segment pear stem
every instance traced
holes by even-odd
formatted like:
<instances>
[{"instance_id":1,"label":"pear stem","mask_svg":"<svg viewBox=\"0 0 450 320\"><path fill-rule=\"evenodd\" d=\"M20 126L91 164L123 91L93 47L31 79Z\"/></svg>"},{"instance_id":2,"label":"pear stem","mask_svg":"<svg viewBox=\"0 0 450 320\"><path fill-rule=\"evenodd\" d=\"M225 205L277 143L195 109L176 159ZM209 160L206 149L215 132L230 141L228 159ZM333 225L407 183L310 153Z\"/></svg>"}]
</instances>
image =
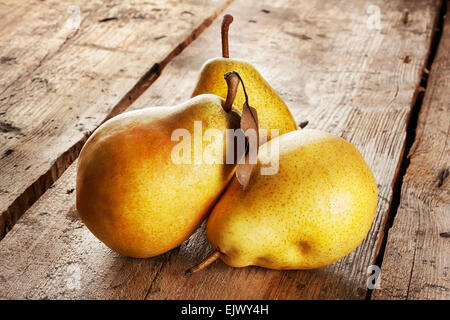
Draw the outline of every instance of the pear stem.
<instances>
[{"instance_id":1,"label":"pear stem","mask_svg":"<svg viewBox=\"0 0 450 320\"><path fill-rule=\"evenodd\" d=\"M239 83L239 77L234 74L230 72L224 75L224 79L226 80L227 84L227 94L226 99L223 105L223 107L224 111L229 112L231 111L235 98L237 94Z\"/></svg>"},{"instance_id":2,"label":"pear stem","mask_svg":"<svg viewBox=\"0 0 450 320\"><path fill-rule=\"evenodd\" d=\"M224 75L224 79L226 80L228 88L227 91L227 96L224 104L223 105L223 109L227 112L231 111L237 92L239 84L239 81L242 85L243 89L247 106L249 105L248 102L248 97L243 80L242 79L239 74L235 71L230 71L232 72L228 72Z\"/></svg>"},{"instance_id":3,"label":"pear stem","mask_svg":"<svg viewBox=\"0 0 450 320\"><path fill-rule=\"evenodd\" d=\"M228 34L229 26L232 22L233 20L233 16L228 14L226 14L223 18L221 29L222 43L222 57L225 58L229 58L229 51Z\"/></svg>"},{"instance_id":4,"label":"pear stem","mask_svg":"<svg viewBox=\"0 0 450 320\"><path fill-rule=\"evenodd\" d=\"M245 102L243 106L243 108L247 107L249 110L252 117L255 122L257 122L255 115L249 107L250 107L248 100L248 96L246 90L244 82L237 71L232 71L225 74L224 77L227 82L228 88L227 97L225 102L223 106L223 109L228 112L230 112L226 110L231 110L232 105L234 101L236 95L239 82L242 84L244 94L245 98ZM240 81L236 81L236 77L238 80Z\"/></svg>"},{"instance_id":5,"label":"pear stem","mask_svg":"<svg viewBox=\"0 0 450 320\"><path fill-rule=\"evenodd\" d=\"M298 125L300 128L301 129L305 128L309 123L309 121L305 120L307 121L300 122Z\"/></svg>"},{"instance_id":6,"label":"pear stem","mask_svg":"<svg viewBox=\"0 0 450 320\"><path fill-rule=\"evenodd\" d=\"M220 258L221 254L219 251L215 250L207 257L201 262L197 265L189 269L185 272L186 275L190 275L193 273L200 271L204 269Z\"/></svg>"}]
</instances>

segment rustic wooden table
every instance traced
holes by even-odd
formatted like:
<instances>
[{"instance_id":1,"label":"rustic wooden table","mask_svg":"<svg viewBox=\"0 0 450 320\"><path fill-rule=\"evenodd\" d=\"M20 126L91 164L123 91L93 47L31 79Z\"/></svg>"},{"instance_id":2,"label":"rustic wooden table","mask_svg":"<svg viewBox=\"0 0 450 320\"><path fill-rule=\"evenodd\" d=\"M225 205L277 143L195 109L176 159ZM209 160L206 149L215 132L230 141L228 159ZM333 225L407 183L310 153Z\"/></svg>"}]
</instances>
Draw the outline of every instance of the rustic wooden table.
<instances>
[{"instance_id":1,"label":"rustic wooden table","mask_svg":"<svg viewBox=\"0 0 450 320\"><path fill-rule=\"evenodd\" d=\"M4 1L0 2L0 240L0 299L78 298L127 299L450 299L450 185L447 178L449 174L450 82L450 20L444 18L446 4L436 0L277 1L207 0L145 2L141 1ZM75 173L77 155L89 135L105 119L126 110L159 105L172 105L188 98L199 68L206 59L220 55L220 18L226 12L236 17L230 28L230 55L251 61L282 96L298 121L308 120L310 127L332 132L354 143L374 171L380 194L376 218L370 232L362 244L347 257L328 267L309 271L276 271L253 267L233 269L219 261L203 272L187 277L182 272L206 256L210 249L202 228L180 247L159 257L148 259L130 259L112 252L93 236L79 220L75 208ZM367 286L368 268L373 265L381 267L380 287L370 291Z\"/></svg>"}]
</instances>

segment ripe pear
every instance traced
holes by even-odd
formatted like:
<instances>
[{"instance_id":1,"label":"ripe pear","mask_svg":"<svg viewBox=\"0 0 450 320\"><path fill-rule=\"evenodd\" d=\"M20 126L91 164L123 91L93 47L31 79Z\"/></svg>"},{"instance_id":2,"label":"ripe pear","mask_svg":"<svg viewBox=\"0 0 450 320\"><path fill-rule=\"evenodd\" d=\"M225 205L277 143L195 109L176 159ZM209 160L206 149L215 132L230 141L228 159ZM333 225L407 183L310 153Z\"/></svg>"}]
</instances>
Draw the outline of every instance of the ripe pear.
<instances>
[{"instance_id":1,"label":"ripe pear","mask_svg":"<svg viewBox=\"0 0 450 320\"><path fill-rule=\"evenodd\" d=\"M253 65L243 60L229 58L228 49L228 27L233 19L231 15L225 15L222 26L222 39L223 57L215 58L206 61L202 68L194 90L192 94L193 97L200 94L211 93L225 98L227 95L227 88L226 84L223 80L223 75L228 72L235 71L240 75L251 98L250 103L258 112L259 126L260 130L267 130L267 141L271 138L271 129L279 129L279 135L298 129L297 125L286 104ZM242 111L242 107L246 99L243 89L239 88L234 104Z\"/></svg>"},{"instance_id":2,"label":"ripe pear","mask_svg":"<svg viewBox=\"0 0 450 320\"><path fill-rule=\"evenodd\" d=\"M309 269L322 267L332 263L347 255L361 243L369 231L375 215L377 202L377 185L370 169L357 149L350 143L341 138L322 131L306 129L285 134L262 145L249 185L244 191L234 178L214 208L208 220L206 228L207 236L215 251L206 264L219 257L227 264L234 267L254 265L272 269ZM279 171L272 175L260 175L260 169L276 162L278 156L273 144L279 144Z\"/></svg>"},{"instance_id":3,"label":"ripe pear","mask_svg":"<svg viewBox=\"0 0 450 320\"><path fill-rule=\"evenodd\" d=\"M174 107L156 107L127 112L112 118L100 126L88 140L81 151L78 162L76 194L76 206L81 219L93 234L113 250L125 256L140 258L151 257L161 254L179 245L189 237L206 217L216 200L232 177L236 166L225 163L226 152L217 152L224 149L225 139L203 139L203 158L198 163L195 156L195 121L201 125L200 135L210 128L221 130L239 128L240 117L238 109L227 112L223 110L224 99L208 94L197 96L184 103ZM176 129L186 130L194 141L194 145L191 149L177 150L181 140L172 141L172 135ZM188 161L174 162L173 153L175 149L175 155L186 152Z\"/></svg>"}]
</instances>

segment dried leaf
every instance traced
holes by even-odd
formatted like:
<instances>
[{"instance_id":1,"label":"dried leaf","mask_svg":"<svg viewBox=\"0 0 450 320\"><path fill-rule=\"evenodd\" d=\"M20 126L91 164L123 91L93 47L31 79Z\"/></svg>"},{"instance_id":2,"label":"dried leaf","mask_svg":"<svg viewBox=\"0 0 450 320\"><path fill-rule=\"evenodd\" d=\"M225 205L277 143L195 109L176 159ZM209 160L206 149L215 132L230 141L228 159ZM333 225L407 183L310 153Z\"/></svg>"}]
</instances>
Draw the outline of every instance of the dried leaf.
<instances>
[{"instance_id":1,"label":"dried leaf","mask_svg":"<svg viewBox=\"0 0 450 320\"><path fill-rule=\"evenodd\" d=\"M259 137L259 125L258 121L257 112L255 108L248 106L246 102L244 102L243 106L243 110L241 120L241 128L245 133L248 129L252 129L256 132L258 139Z\"/></svg>"},{"instance_id":2,"label":"dried leaf","mask_svg":"<svg viewBox=\"0 0 450 320\"><path fill-rule=\"evenodd\" d=\"M254 164L242 163L243 164L238 164L236 171L236 177L239 182L244 190L248 186L251 176L254 166ZM245 160L248 161L247 157L246 155Z\"/></svg>"},{"instance_id":3,"label":"dried leaf","mask_svg":"<svg viewBox=\"0 0 450 320\"><path fill-rule=\"evenodd\" d=\"M259 130L258 119L256 109L247 105L246 101L243 106L243 110L241 118L241 130L245 133L246 137L246 150L245 157L238 163L236 171L236 177L244 190L248 185L250 180L254 165L256 164L259 144Z\"/></svg>"}]
</instances>

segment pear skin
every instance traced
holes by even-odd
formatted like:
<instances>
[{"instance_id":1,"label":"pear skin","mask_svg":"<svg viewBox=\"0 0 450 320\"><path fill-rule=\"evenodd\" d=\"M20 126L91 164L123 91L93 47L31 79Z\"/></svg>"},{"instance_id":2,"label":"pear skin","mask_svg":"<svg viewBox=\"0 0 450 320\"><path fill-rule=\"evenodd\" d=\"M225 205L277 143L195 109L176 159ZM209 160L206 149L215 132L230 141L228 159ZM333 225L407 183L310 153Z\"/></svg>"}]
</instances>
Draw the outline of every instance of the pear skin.
<instances>
[{"instance_id":1,"label":"pear skin","mask_svg":"<svg viewBox=\"0 0 450 320\"><path fill-rule=\"evenodd\" d=\"M227 86L223 79L223 75L234 71L238 73L247 90L246 90L251 101L247 101L245 91L241 86L238 91L234 103L242 112L244 102L258 111L259 127L263 140L267 141L276 136L298 129L296 122L285 103L275 91L262 76L253 65L245 61L236 59L229 59L229 51L228 34L229 26L233 20L232 15L226 14L223 18L221 30L222 46L222 58L216 58L206 61L201 70L195 87L192 96L209 93L225 98L227 97ZM272 135L271 130L278 130L277 134Z\"/></svg>"},{"instance_id":2,"label":"pear skin","mask_svg":"<svg viewBox=\"0 0 450 320\"><path fill-rule=\"evenodd\" d=\"M298 129L297 125L286 104L262 76L253 65L242 60L225 58L216 58L206 61L202 68L195 88L192 94L193 97L201 94L210 93L226 98L227 94L227 85L223 78L224 73L235 71L241 76L249 97L249 104L258 111L258 115L260 131L267 130L267 141L271 138L271 129L279 129L279 135ZM239 87L234 103L241 111L245 100L245 96L242 87Z\"/></svg>"},{"instance_id":3,"label":"pear skin","mask_svg":"<svg viewBox=\"0 0 450 320\"><path fill-rule=\"evenodd\" d=\"M191 150L187 153L192 163L174 163L172 153L181 140L172 141L172 133L177 129L186 129L194 142L194 121L201 121L202 127L200 133L212 128L220 130L240 128L240 116L236 111L226 112L222 109L223 99L213 95L200 95L176 107L156 107L127 112L110 119L99 127L88 140L81 151L78 162L76 197L76 206L81 219L93 234L113 250L125 256L140 258L151 257L161 254L179 245L189 237L206 217L216 200L232 177L236 166L226 163L225 140L204 138L202 150L204 159L200 164L195 162L195 143L189 143Z\"/></svg>"},{"instance_id":4,"label":"pear skin","mask_svg":"<svg viewBox=\"0 0 450 320\"><path fill-rule=\"evenodd\" d=\"M227 264L234 267L254 265L272 269L310 269L326 266L344 257L356 248L366 236L372 224L375 215L377 203L377 185L370 169L357 149L350 143L341 138L322 131L306 129L287 133L262 145L252 177L247 188L243 191L236 178L232 181L214 208L208 220L206 230L207 236L212 245L220 254L220 258ZM276 152L271 152L272 144L279 143L279 172L272 175L260 175L260 168L267 168L267 164L277 159Z\"/></svg>"}]
</instances>

